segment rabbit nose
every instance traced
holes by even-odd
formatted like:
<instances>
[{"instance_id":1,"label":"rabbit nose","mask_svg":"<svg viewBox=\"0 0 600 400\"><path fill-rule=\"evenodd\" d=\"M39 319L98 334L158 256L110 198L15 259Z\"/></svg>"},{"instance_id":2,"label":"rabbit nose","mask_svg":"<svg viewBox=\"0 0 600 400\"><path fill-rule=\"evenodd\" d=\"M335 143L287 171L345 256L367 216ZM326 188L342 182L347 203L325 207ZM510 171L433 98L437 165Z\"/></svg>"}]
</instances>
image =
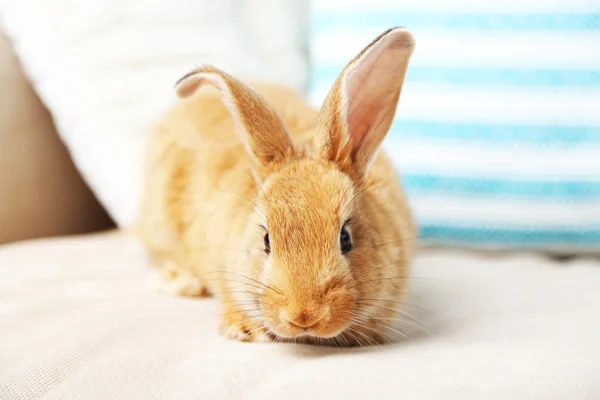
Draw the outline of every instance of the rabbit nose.
<instances>
[{"instance_id":1,"label":"rabbit nose","mask_svg":"<svg viewBox=\"0 0 600 400\"><path fill-rule=\"evenodd\" d=\"M323 314L310 312L307 310L300 310L298 313L288 319L288 322L295 327L303 329L307 329L315 325L323 318Z\"/></svg>"}]
</instances>

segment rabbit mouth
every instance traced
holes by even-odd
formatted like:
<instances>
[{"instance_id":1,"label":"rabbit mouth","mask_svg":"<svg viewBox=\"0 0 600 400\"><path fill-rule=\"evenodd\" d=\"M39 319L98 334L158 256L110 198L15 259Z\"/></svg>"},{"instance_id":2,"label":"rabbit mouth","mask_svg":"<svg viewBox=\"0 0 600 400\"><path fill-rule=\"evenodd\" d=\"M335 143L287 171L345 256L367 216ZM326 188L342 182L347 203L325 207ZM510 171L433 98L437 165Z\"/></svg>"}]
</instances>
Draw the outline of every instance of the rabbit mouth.
<instances>
[{"instance_id":1,"label":"rabbit mouth","mask_svg":"<svg viewBox=\"0 0 600 400\"><path fill-rule=\"evenodd\" d=\"M352 315L356 310L353 297L343 287L323 294L320 291L311 296L305 292L299 297L287 296L279 296L269 293L269 297L261 300L261 308L260 313L263 320L263 324L267 326L269 330L279 337L286 338L292 338L311 337L323 339L328 339L336 337L346 330L353 323Z\"/></svg>"},{"instance_id":2,"label":"rabbit mouth","mask_svg":"<svg viewBox=\"0 0 600 400\"><path fill-rule=\"evenodd\" d=\"M296 323L288 321L282 321L270 327L270 331L279 338L286 339L312 338L321 339L331 339L342 334L350 324L350 321L345 321L341 324L339 320L335 321L331 321L327 317L319 320L299 325Z\"/></svg>"}]
</instances>

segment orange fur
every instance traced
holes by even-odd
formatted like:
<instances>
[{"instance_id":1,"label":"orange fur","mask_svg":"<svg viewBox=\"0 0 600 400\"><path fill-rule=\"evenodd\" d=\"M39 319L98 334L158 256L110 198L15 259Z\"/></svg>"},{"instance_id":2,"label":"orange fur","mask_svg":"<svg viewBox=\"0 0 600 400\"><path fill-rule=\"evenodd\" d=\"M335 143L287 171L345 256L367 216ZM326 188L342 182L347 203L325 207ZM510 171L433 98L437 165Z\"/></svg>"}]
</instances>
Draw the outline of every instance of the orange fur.
<instances>
[{"instance_id":1,"label":"orange fur","mask_svg":"<svg viewBox=\"0 0 600 400\"><path fill-rule=\"evenodd\" d=\"M291 91L276 85L257 83L251 88L212 66L200 67L180 80L177 90L182 100L161 119L153 133L149 154L144 200L137 231L153 256L168 291L179 295L202 296L217 293L224 304L221 332L230 337L250 341L293 338L309 342L325 341L347 345L382 343L396 335L385 318L393 318L402 298L402 289L415 242L415 227L398 179L389 160L377 150L391 124L413 44L412 35L403 29L393 29L381 35L350 62L332 89L320 113ZM347 220L353 248L344 255L340 249L340 233ZM264 240L268 230L271 252L266 254Z\"/></svg>"}]
</instances>

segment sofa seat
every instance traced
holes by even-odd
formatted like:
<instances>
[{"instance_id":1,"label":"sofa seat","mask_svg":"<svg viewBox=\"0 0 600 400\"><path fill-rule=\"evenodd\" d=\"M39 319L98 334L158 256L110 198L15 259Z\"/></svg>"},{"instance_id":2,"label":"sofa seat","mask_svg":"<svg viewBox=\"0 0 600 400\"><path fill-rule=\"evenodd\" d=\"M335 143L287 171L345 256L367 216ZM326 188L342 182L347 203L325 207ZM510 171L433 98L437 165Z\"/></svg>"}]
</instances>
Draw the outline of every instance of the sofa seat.
<instances>
[{"instance_id":1,"label":"sofa seat","mask_svg":"<svg viewBox=\"0 0 600 400\"><path fill-rule=\"evenodd\" d=\"M143 251L136 241L117 231L94 235L36 240L0 247L0 399L288 399L600 399L600 259L582 258L560 261L533 254L491 254L455 250L421 249L413 267L407 309L423 326L404 326L411 339L376 348L337 349L291 344L258 344L233 342L217 334L219 306L215 300L174 298L155 293L149 283L153 275Z\"/></svg>"}]
</instances>

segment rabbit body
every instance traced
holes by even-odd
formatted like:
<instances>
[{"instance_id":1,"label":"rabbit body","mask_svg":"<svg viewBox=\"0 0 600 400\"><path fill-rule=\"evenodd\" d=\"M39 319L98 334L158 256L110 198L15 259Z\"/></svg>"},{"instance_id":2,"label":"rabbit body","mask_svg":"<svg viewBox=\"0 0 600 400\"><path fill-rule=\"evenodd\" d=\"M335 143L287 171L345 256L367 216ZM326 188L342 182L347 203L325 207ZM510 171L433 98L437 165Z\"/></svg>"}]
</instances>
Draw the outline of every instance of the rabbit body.
<instances>
[{"instance_id":1,"label":"rabbit body","mask_svg":"<svg viewBox=\"0 0 600 400\"><path fill-rule=\"evenodd\" d=\"M328 116L338 106L335 89L321 111L314 109L298 94L280 85L257 82L250 87L210 66L185 77L180 93L182 98L158 121L150 137L142 209L136 231L149 251L159 274L161 290L177 295L192 296L218 295L223 305L221 332L228 337L248 341L294 338L308 342L329 341L339 344L360 345L387 342L395 331L382 321L396 317L409 262L415 247L416 228L395 169L384 153L375 151L386 132L371 134L382 136L369 152L370 162L360 163L362 147L324 133L337 129L336 120ZM339 251L339 240L345 242L352 240L351 251Z\"/></svg>"}]
</instances>

